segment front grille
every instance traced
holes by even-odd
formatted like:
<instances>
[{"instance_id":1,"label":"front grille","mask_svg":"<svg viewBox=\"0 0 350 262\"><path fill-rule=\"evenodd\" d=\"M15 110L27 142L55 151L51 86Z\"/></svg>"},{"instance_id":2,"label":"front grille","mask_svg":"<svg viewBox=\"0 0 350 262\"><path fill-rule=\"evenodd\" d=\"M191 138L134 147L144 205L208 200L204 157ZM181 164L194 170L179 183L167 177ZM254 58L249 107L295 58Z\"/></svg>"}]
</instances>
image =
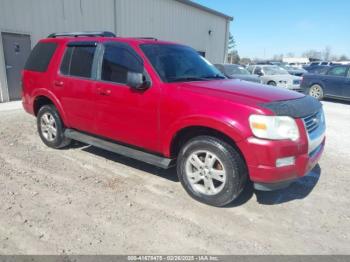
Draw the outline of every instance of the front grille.
<instances>
[{"instance_id":1,"label":"front grille","mask_svg":"<svg viewBox=\"0 0 350 262\"><path fill-rule=\"evenodd\" d=\"M318 128L323 121L322 118L322 111L320 111L312 115L308 116L304 118L303 119L305 126L309 134L311 133Z\"/></svg>"}]
</instances>

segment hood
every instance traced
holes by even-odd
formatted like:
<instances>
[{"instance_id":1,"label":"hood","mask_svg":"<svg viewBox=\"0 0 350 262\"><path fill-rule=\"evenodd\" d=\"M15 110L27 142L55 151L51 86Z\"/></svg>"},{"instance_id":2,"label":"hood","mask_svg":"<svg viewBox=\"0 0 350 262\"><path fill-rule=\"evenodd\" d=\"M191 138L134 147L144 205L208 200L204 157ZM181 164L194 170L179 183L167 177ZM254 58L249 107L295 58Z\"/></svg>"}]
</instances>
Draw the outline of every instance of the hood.
<instances>
[{"instance_id":1,"label":"hood","mask_svg":"<svg viewBox=\"0 0 350 262\"><path fill-rule=\"evenodd\" d=\"M302 78L300 77L288 74L284 74L286 75L270 75L262 76L262 78L275 80L276 81L286 81L301 80Z\"/></svg>"},{"instance_id":2,"label":"hood","mask_svg":"<svg viewBox=\"0 0 350 262\"><path fill-rule=\"evenodd\" d=\"M306 73L307 71L303 69L290 69L286 71L289 71L287 72L301 73Z\"/></svg>"},{"instance_id":3,"label":"hood","mask_svg":"<svg viewBox=\"0 0 350 262\"><path fill-rule=\"evenodd\" d=\"M217 97L221 99L230 100L236 102L247 104L257 104L271 102L282 101L301 98L305 96L299 93L280 88L273 87L240 80L238 79L224 79L226 80L221 80L190 82L181 83L178 87L185 91L192 92L196 92L205 95Z\"/></svg>"},{"instance_id":4,"label":"hood","mask_svg":"<svg viewBox=\"0 0 350 262\"><path fill-rule=\"evenodd\" d=\"M239 79L252 82L259 83L261 82L260 77L257 75L232 75L231 78L234 79Z\"/></svg>"}]
</instances>

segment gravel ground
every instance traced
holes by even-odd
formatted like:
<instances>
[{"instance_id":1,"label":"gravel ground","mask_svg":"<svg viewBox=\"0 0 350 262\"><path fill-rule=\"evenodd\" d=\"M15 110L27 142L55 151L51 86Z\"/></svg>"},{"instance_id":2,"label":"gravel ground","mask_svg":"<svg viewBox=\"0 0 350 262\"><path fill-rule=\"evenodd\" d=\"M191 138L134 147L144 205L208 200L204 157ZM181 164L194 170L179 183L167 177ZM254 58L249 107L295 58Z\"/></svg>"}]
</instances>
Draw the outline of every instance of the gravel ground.
<instances>
[{"instance_id":1,"label":"gravel ground","mask_svg":"<svg viewBox=\"0 0 350 262\"><path fill-rule=\"evenodd\" d=\"M350 123L350 103L324 102L328 125L328 139L325 154L318 167L306 177L285 190L266 193L256 192L249 187L238 201L226 208L209 207L192 200L185 192L178 181L174 170L166 171L101 150L79 144L67 150L52 150L43 145L36 132L35 119L21 110L0 111L0 254L206 254L350 254L350 199L349 195L350 181L350 141L349 137Z\"/></svg>"}]
</instances>

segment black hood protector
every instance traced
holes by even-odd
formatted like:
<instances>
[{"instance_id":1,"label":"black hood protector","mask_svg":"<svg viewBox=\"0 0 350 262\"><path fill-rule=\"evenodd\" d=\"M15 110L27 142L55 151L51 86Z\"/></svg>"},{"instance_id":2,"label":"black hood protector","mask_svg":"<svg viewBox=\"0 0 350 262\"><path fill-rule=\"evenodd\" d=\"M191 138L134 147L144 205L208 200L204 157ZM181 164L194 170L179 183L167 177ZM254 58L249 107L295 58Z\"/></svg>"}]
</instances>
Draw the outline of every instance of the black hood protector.
<instances>
[{"instance_id":1,"label":"black hood protector","mask_svg":"<svg viewBox=\"0 0 350 262\"><path fill-rule=\"evenodd\" d=\"M290 100L279 101L261 104L262 107L269 109L274 112L278 116L289 116L295 118L303 118L314 114L318 112L322 108L322 104L316 99L308 95L301 98Z\"/></svg>"}]
</instances>

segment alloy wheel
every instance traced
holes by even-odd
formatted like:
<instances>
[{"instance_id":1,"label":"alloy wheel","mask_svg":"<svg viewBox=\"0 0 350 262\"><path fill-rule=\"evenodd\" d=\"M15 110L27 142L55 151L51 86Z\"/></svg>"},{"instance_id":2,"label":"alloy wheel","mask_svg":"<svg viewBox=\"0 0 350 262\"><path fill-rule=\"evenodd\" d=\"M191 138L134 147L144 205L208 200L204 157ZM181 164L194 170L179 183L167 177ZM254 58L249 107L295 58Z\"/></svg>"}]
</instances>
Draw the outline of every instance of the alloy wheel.
<instances>
[{"instance_id":1,"label":"alloy wheel","mask_svg":"<svg viewBox=\"0 0 350 262\"><path fill-rule=\"evenodd\" d=\"M186 162L186 175L189 182L193 190L199 193L210 196L215 195L221 192L226 184L227 176L225 169L220 159L214 154L210 152L205 150L201 150L193 153L189 156Z\"/></svg>"}]
</instances>

